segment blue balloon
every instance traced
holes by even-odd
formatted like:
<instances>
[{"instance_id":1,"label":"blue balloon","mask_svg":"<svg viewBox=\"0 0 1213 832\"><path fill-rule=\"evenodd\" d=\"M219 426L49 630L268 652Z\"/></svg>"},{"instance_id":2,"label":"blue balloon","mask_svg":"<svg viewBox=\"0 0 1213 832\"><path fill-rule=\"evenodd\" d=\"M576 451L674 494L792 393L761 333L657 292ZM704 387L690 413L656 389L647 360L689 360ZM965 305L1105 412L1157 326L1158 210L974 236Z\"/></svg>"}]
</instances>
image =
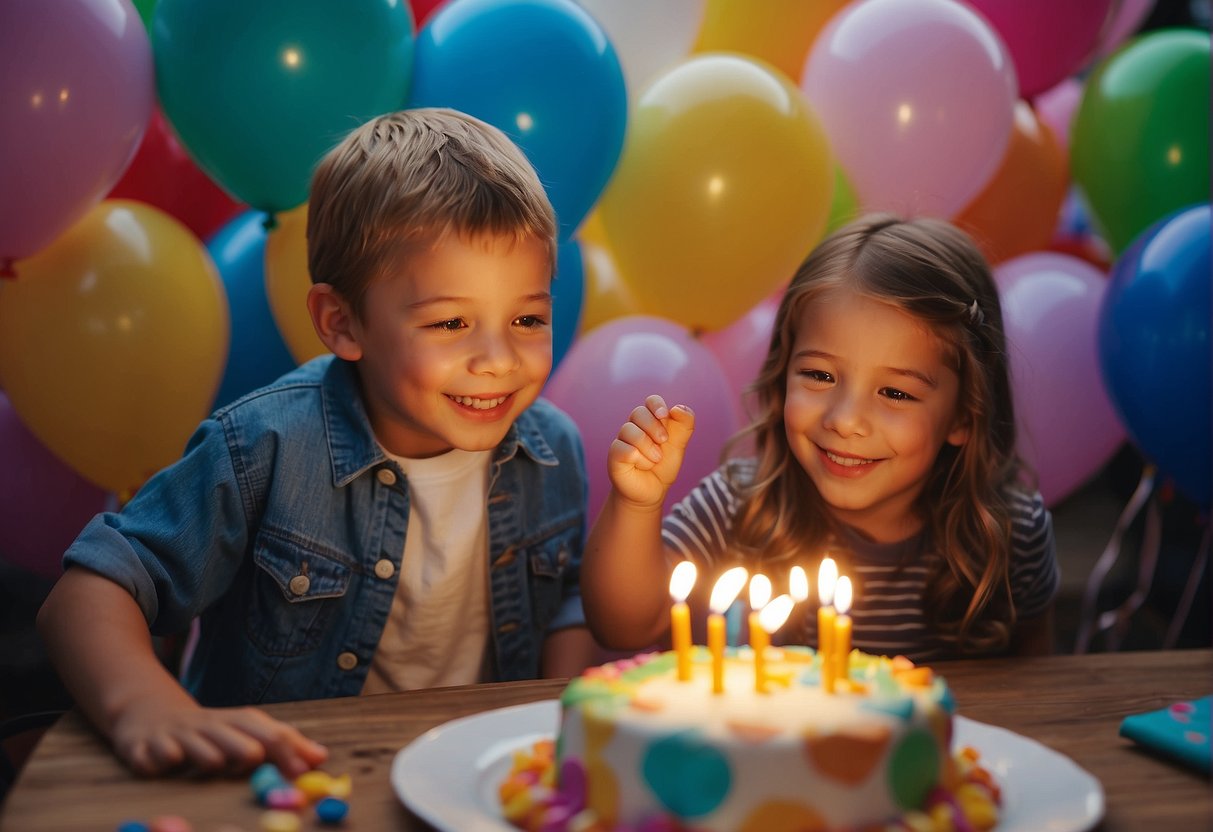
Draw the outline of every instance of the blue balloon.
<instances>
[{"instance_id":1,"label":"blue balloon","mask_svg":"<svg viewBox=\"0 0 1213 832\"><path fill-rule=\"evenodd\" d=\"M584 275L583 260L580 245L574 238L560 244L557 253L556 276L552 286L553 300L553 372L558 366L574 340L580 325L584 293Z\"/></svg>"},{"instance_id":2,"label":"blue balloon","mask_svg":"<svg viewBox=\"0 0 1213 832\"><path fill-rule=\"evenodd\" d=\"M236 216L210 238L206 247L221 274L230 308L231 338L227 364L212 407L219 408L249 392L273 381L296 366L273 318L265 288L264 259L266 236L263 213L251 210Z\"/></svg>"},{"instance_id":3,"label":"blue balloon","mask_svg":"<svg viewBox=\"0 0 1213 832\"><path fill-rule=\"evenodd\" d=\"M1101 370L1109 395L1135 445L1181 491L1200 505L1208 505L1213 494L1213 363L1213 263L1210 207L1208 203L1181 210L1158 222L1141 234L1115 263L1101 308L1098 335Z\"/></svg>"},{"instance_id":4,"label":"blue balloon","mask_svg":"<svg viewBox=\"0 0 1213 832\"><path fill-rule=\"evenodd\" d=\"M521 147L535 167L558 216L561 240L569 238L593 207L614 170L622 150L627 120L627 97L624 77L615 50L599 24L572 0L454 0L438 10L417 35L410 107L448 107L472 115L500 128Z\"/></svg>"}]
</instances>

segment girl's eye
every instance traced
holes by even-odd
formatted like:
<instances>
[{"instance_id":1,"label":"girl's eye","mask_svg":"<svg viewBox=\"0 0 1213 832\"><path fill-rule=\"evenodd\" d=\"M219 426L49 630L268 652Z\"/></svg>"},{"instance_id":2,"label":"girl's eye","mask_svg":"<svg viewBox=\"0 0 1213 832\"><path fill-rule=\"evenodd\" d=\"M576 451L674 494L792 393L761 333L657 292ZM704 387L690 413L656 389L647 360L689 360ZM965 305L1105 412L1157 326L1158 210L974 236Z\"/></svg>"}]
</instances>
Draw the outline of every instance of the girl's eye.
<instances>
[{"instance_id":1,"label":"girl's eye","mask_svg":"<svg viewBox=\"0 0 1213 832\"><path fill-rule=\"evenodd\" d=\"M444 331L455 331L464 327L464 323L462 319L458 318L453 318L430 324L428 328Z\"/></svg>"},{"instance_id":2,"label":"girl's eye","mask_svg":"<svg viewBox=\"0 0 1213 832\"><path fill-rule=\"evenodd\" d=\"M797 371L799 375L813 381L823 383L831 383L835 380L829 372L822 370L817 370L810 369Z\"/></svg>"},{"instance_id":3,"label":"girl's eye","mask_svg":"<svg viewBox=\"0 0 1213 832\"><path fill-rule=\"evenodd\" d=\"M917 401L917 398L903 391L896 388L886 387L880 391L882 395L895 401Z\"/></svg>"},{"instance_id":4,"label":"girl's eye","mask_svg":"<svg viewBox=\"0 0 1213 832\"><path fill-rule=\"evenodd\" d=\"M515 319L514 323L519 326L528 329L540 328L546 325L546 321L543 317L536 315L525 315Z\"/></svg>"}]
</instances>

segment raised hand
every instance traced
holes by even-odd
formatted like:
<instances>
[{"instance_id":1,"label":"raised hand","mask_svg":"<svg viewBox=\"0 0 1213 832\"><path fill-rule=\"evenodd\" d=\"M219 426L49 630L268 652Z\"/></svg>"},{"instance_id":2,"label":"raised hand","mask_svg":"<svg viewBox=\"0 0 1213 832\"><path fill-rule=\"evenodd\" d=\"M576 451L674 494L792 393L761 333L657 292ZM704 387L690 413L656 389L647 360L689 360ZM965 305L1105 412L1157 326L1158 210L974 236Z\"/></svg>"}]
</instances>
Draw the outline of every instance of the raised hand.
<instances>
[{"instance_id":1,"label":"raised hand","mask_svg":"<svg viewBox=\"0 0 1213 832\"><path fill-rule=\"evenodd\" d=\"M686 405L676 405L669 409L661 395L651 395L631 413L629 420L621 427L608 452L608 476L619 498L638 507L659 508L681 467L686 448L694 429L694 412Z\"/></svg>"}]
</instances>

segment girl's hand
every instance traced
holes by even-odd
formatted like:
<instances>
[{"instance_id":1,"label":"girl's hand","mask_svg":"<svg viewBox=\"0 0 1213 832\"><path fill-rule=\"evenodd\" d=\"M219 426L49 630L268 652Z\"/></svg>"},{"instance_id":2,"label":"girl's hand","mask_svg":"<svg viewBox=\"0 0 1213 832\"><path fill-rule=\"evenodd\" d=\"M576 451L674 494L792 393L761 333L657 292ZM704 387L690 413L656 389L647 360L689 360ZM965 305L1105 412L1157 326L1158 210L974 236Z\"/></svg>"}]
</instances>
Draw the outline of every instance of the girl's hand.
<instances>
[{"instance_id":1,"label":"girl's hand","mask_svg":"<svg viewBox=\"0 0 1213 832\"><path fill-rule=\"evenodd\" d=\"M328 757L327 749L308 739L295 728L272 718L257 708L203 708L192 701L145 701L131 703L113 724L112 740L116 754L138 774L158 775L179 769L225 775L244 774L263 762L273 762L289 780L318 766Z\"/></svg>"},{"instance_id":2,"label":"girl's hand","mask_svg":"<svg viewBox=\"0 0 1213 832\"><path fill-rule=\"evenodd\" d=\"M694 413L689 407L680 404L668 409L661 395L651 395L645 400L645 404L634 409L628 422L621 427L608 452L608 476L615 491L621 499L638 507L659 509L681 466L686 448L694 429Z\"/></svg>"}]
</instances>

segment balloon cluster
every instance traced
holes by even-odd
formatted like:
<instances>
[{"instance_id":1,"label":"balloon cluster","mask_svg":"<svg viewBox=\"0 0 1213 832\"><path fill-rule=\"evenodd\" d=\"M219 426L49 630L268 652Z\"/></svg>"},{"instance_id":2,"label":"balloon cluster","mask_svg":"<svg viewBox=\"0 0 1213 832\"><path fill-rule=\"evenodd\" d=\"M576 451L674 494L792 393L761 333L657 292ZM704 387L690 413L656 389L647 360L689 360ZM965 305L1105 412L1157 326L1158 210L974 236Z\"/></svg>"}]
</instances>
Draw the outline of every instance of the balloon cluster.
<instances>
[{"instance_id":1,"label":"balloon cluster","mask_svg":"<svg viewBox=\"0 0 1213 832\"><path fill-rule=\"evenodd\" d=\"M560 231L551 398L577 420L586 440L593 514L606 489L603 459L614 428L643 394L657 390L696 409L701 427L673 498L716 464L724 439L744 423L743 389L762 361L778 296L798 263L827 232L867 209L945 216L972 233L994 265L1006 307L1024 455L1036 466L1047 501L1060 501L1100 467L1126 435L1192 498L1209 501L1209 474L1178 449L1207 449L1208 356L1209 41L1207 32L1182 28L1135 34L1155 0L824 0L812 3L751 3L746 0L412 0L411 6L387 0L42 0L0 5L0 192L0 320L0 458L0 534L0 557L54 564L63 542L105 494L125 496L178 455L194 425L207 413L323 351L306 315L306 198L312 167L349 129L377 114L406 107L449 106L479 116L512 136L535 166L557 212ZM14 531L35 505L67 493L76 509ZM1162 386L1140 407L1144 377Z\"/></svg>"}]
</instances>

